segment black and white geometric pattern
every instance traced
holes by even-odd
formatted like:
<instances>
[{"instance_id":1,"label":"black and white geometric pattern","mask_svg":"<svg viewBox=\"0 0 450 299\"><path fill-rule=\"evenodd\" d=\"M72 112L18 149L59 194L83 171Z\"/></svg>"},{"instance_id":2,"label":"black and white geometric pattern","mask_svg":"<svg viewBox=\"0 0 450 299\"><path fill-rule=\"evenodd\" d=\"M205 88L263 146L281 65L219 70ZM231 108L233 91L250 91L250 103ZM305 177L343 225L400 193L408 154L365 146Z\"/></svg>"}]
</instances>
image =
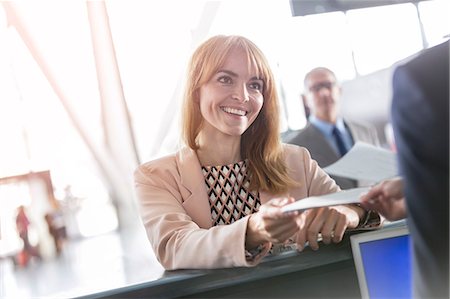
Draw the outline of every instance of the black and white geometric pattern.
<instances>
[{"instance_id":1,"label":"black and white geometric pattern","mask_svg":"<svg viewBox=\"0 0 450 299\"><path fill-rule=\"evenodd\" d=\"M234 164L221 166L202 166L202 171L204 176L210 203L211 214L213 226L218 225L229 224L245 216L257 212L260 206L259 192L248 192L249 180L247 177L247 167L245 161L241 161Z\"/></svg>"}]
</instances>

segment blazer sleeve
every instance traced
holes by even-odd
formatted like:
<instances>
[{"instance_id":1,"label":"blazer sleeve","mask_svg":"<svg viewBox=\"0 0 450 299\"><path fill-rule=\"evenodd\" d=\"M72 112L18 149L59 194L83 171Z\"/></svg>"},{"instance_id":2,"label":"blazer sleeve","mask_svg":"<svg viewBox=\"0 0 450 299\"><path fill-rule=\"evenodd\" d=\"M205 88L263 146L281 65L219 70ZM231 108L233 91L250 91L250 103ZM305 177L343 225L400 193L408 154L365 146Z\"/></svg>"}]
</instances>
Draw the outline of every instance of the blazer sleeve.
<instances>
[{"instance_id":1,"label":"blazer sleeve","mask_svg":"<svg viewBox=\"0 0 450 299\"><path fill-rule=\"evenodd\" d=\"M183 197L180 189L179 178L176 174L176 163L166 161L159 163L152 163L141 165L135 172L135 184L136 192L140 205L141 216L145 227L148 238L158 260L166 270L197 268L220 268L256 265L260 261L270 248L266 245L261 252L250 261L246 260L245 253L245 239L248 217L243 218L229 225L214 226L208 229L200 228L186 212L183 206Z\"/></svg>"}]
</instances>

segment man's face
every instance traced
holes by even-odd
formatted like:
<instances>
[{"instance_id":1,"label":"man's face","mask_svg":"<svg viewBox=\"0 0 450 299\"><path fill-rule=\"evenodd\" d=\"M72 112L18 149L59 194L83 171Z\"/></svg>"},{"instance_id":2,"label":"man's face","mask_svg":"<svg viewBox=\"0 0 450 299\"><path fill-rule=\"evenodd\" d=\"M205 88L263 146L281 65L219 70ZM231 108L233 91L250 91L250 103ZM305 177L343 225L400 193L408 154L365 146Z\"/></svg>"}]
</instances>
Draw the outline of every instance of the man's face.
<instances>
[{"instance_id":1,"label":"man's face","mask_svg":"<svg viewBox=\"0 0 450 299\"><path fill-rule=\"evenodd\" d=\"M325 70L318 70L311 73L308 77L305 83L305 94L308 104L311 108L311 113L319 119L332 123L335 123L337 118L340 93L340 89L333 74Z\"/></svg>"}]
</instances>

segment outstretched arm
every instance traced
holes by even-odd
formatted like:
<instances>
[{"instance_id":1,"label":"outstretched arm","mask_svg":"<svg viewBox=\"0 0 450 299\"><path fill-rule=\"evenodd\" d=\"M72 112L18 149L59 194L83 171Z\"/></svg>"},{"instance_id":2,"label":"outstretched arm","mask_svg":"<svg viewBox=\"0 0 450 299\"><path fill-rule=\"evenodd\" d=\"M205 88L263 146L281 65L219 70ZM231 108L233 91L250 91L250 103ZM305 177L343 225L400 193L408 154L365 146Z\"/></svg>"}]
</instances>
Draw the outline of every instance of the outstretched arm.
<instances>
[{"instance_id":1,"label":"outstretched arm","mask_svg":"<svg viewBox=\"0 0 450 299\"><path fill-rule=\"evenodd\" d=\"M393 221L402 219L407 216L406 204L404 194L403 179L399 177L383 181L370 189L369 192L361 196L361 204L364 208L376 211L383 215L388 220Z\"/></svg>"}]
</instances>

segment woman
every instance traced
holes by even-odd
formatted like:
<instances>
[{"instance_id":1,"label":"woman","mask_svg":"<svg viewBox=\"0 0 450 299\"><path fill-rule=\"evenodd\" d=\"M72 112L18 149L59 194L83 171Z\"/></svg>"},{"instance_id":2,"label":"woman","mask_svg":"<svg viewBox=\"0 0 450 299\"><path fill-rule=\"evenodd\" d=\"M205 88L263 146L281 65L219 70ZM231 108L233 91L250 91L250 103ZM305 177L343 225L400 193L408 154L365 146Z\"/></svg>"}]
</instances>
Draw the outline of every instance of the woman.
<instances>
[{"instance_id":1,"label":"woman","mask_svg":"<svg viewBox=\"0 0 450 299\"><path fill-rule=\"evenodd\" d=\"M150 242L159 261L166 269L195 268L215 268L256 265L268 252L273 244L280 244L295 240L300 251L307 241L312 249L318 249L317 239L320 232L324 243L340 242L346 229L359 227L366 213L361 207L348 205L309 210L299 215L295 213L283 214L279 208L297 199L339 191L338 187L332 179L318 167L304 148L281 144L279 137L279 115L277 93L273 75L263 53L248 39L238 36L215 36L205 42L194 52L189 65L183 108L183 138L186 146L176 153L141 165L135 173L137 195L140 201L142 217Z\"/></svg>"}]
</instances>

